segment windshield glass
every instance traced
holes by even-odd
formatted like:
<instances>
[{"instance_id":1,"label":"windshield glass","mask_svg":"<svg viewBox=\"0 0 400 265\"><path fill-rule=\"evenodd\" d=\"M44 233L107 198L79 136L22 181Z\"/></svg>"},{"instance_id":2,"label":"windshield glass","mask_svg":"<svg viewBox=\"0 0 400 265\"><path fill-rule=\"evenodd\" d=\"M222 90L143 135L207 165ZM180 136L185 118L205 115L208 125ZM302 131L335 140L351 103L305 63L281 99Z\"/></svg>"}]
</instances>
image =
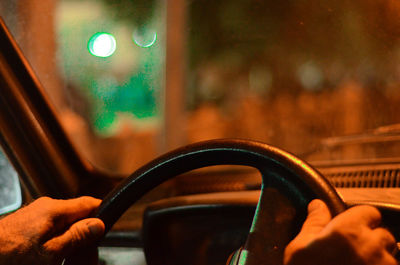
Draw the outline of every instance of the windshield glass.
<instances>
[{"instance_id":1,"label":"windshield glass","mask_svg":"<svg viewBox=\"0 0 400 265\"><path fill-rule=\"evenodd\" d=\"M146 1L142 0L32 1L1 0L0 13L27 57L57 109L64 126L79 150L96 166L116 172L128 173L159 154L181 145L207 139L232 137L258 140L277 146L311 161L391 159L399 157L399 149L400 97L400 3L390 0L323 1L317 0L292 0L280 1L238 0Z\"/></svg>"}]
</instances>

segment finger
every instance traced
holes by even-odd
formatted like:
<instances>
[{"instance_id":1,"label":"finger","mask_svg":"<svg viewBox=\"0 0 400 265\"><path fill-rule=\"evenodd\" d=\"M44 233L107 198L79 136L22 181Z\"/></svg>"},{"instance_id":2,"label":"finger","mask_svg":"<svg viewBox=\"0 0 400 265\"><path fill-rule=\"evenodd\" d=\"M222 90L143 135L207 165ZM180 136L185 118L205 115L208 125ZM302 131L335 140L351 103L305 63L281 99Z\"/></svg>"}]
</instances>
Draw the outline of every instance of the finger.
<instances>
[{"instance_id":1,"label":"finger","mask_svg":"<svg viewBox=\"0 0 400 265\"><path fill-rule=\"evenodd\" d=\"M65 218L69 219L77 217L78 218L83 218L94 211L101 204L101 200L92 197L86 196L65 200L54 199L47 197L42 197L34 201L33 203L23 209L34 209L41 214L52 217L59 217L65 219Z\"/></svg>"},{"instance_id":2,"label":"finger","mask_svg":"<svg viewBox=\"0 0 400 265\"><path fill-rule=\"evenodd\" d=\"M393 235L387 230L383 228L377 228L372 231L372 235L374 238L376 240L382 244L382 245L389 253L393 253L397 248L396 240L395 239Z\"/></svg>"},{"instance_id":3,"label":"finger","mask_svg":"<svg viewBox=\"0 0 400 265\"><path fill-rule=\"evenodd\" d=\"M351 208L334 218L331 224L336 226L338 222L339 224L345 226L352 225L356 223L358 224L365 225L373 229L379 226L381 222L381 215L379 211L375 207L364 205L360 206L356 206Z\"/></svg>"},{"instance_id":4,"label":"finger","mask_svg":"<svg viewBox=\"0 0 400 265\"><path fill-rule=\"evenodd\" d=\"M311 201L309 205L308 206L308 215L299 234L300 237L303 233L308 235L313 234L317 234L329 223L331 219L331 215L329 210L327 206L323 201L317 199L312 201Z\"/></svg>"},{"instance_id":5,"label":"finger","mask_svg":"<svg viewBox=\"0 0 400 265\"><path fill-rule=\"evenodd\" d=\"M85 196L81 197L67 200L56 200L58 204L52 209L52 213L54 216L69 220L69 222L73 222L78 219L85 218L95 210L97 209L101 202L101 200L92 197Z\"/></svg>"},{"instance_id":6,"label":"finger","mask_svg":"<svg viewBox=\"0 0 400 265\"><path fill-rule=\"evenodd\" d=\"M80 221L74 224L63 234L48 241L44 244L44 248L46 252L52 255L66 255L79 249L84 247L93 245L103 236L105 228L104 223L100 219L94 218L89 218Z\"/></svg>"},{"instance_id":7,"label":"finger","mask_svg":"<svg viewBox=\"0 0 400 265\"><path fill-rule=\"evenodd\" d=\"M47 239L60 232L64 232L65 228L69 226L73 223L81 219L87 218L97 209L101 202L101 200L86 196L67 200L56 200L48 198L49 201L45 201L48 205L46 206L47 214L51 223L52 227L48 231L48 233L44 234L43 238L46 242Z\"/></svg>"}]
</instances>

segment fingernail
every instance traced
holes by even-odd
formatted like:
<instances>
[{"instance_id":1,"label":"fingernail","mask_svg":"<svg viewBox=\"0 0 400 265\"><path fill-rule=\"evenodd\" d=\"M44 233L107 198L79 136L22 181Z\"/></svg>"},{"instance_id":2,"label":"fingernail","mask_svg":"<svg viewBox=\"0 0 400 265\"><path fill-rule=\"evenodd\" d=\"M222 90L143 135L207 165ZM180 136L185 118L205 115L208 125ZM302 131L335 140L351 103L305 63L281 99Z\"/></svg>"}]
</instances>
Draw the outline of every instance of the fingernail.
<instances>
[{"instance_id":1,"label":"fingernail","mask_svg":"<svg viewBox=\"0 0 400 265\"><path fill-rule=\"evenodd\" d=\"M89 220L88 227L89 228L91 235L92 233L93 237L101 237L103 235L104 231L104 225L99 221L95 220L91 220L90 222Z\"/></svg>"}]
</instances>

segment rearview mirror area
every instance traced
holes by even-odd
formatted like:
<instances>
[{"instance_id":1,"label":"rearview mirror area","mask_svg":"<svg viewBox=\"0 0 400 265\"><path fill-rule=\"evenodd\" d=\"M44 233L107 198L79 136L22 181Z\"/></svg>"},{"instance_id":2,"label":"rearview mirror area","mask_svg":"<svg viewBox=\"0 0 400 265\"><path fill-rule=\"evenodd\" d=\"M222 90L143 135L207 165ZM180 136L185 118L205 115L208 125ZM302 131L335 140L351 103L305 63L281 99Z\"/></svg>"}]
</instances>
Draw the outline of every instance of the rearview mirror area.
<instances>
[{"instance_id":1,"label":"rearview mirror area","mask_svg":"<svg viewBox=\"0 0 400 265\"><path fill-rule=\"evenodd\" d=\"M1 149L0 150L0 215L8 213L16 210L21 207L22 201L22 197L20 184L17 172L15 170Z\"/></svg>"}]
</instances>

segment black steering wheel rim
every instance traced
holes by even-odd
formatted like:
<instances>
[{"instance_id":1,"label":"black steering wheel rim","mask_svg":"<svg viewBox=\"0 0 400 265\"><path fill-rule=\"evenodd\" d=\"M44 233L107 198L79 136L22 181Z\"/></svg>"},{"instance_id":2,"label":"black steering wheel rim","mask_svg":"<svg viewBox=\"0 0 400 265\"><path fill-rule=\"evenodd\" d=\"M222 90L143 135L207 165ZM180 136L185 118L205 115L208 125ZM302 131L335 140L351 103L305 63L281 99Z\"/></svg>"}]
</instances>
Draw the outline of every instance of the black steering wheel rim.
<instances>
[{"instance_id":1,"label":"black steering wheel rim","mask_svg":"<svg viewBox=\"0 0 400 265\"><path fill-rule=\"evenodd\" d=\"M261 196L256 210L266 204L263 195L266 186L279 189L293 202L295 209L301 209L303 218L305 216L307 205L314 198L322 199L327 205L333 217L346 209L346 205L333 187L319 172L303 161L293 155L275 147L259 142L234 139L221 139L197 143L177 149L162 156L143 166L123 181L104 198L95 215L105 223L106 234L123 213L149 191L166 181L185 172L208 166L221 165L238 165L254 167L260 171L263 181ZM284 246L292 236L286 233L274 237L280 237L278 245L273 239L267 242L262 238L262 245L270 245L269 254L265 254L265 249L258 250L254 249L253 261L244 263L247 265L260 264L259 256L265 256L261 264L279 264L282 259ZM256 231L264 230L265 223L260 222L256 212L252 227ZM257 245L257 240L254 240L254 233L250 231L246 245L252 246ZM278 223L278 229L290 230L286 225L281 228ZM256 235L261 235L257 232Z\"/></svg>"},{"instance_id":2,"label":"black steering wheel rim","mask_svg":"<svg viewBox=\"0 0 400 265\"><path fill-rule=\"evenodd\" d=\"M142 167L136 171L126 179L105 197L96 214L96 217L101 219L105 223L106 233L123 213L146 193L167 180L177 175L199 168L216 165L240 165L253 167L258 169L262 173L264 186L266 182L265 170L274 171L288 171L292 173L290 176L283 176L285 180L286 184L293 183L298 187L309 188L308 195L310 200L313 198L320 198L326 202L330 210L332 215L336 215L344 210L346 207L343 201L329 182L317 171L305 162L291 154L280 149L260 142L246 140L232 139L221 139L197 143L180 148L166 154L156 159Z\"/></svg>"}]
</instances>

